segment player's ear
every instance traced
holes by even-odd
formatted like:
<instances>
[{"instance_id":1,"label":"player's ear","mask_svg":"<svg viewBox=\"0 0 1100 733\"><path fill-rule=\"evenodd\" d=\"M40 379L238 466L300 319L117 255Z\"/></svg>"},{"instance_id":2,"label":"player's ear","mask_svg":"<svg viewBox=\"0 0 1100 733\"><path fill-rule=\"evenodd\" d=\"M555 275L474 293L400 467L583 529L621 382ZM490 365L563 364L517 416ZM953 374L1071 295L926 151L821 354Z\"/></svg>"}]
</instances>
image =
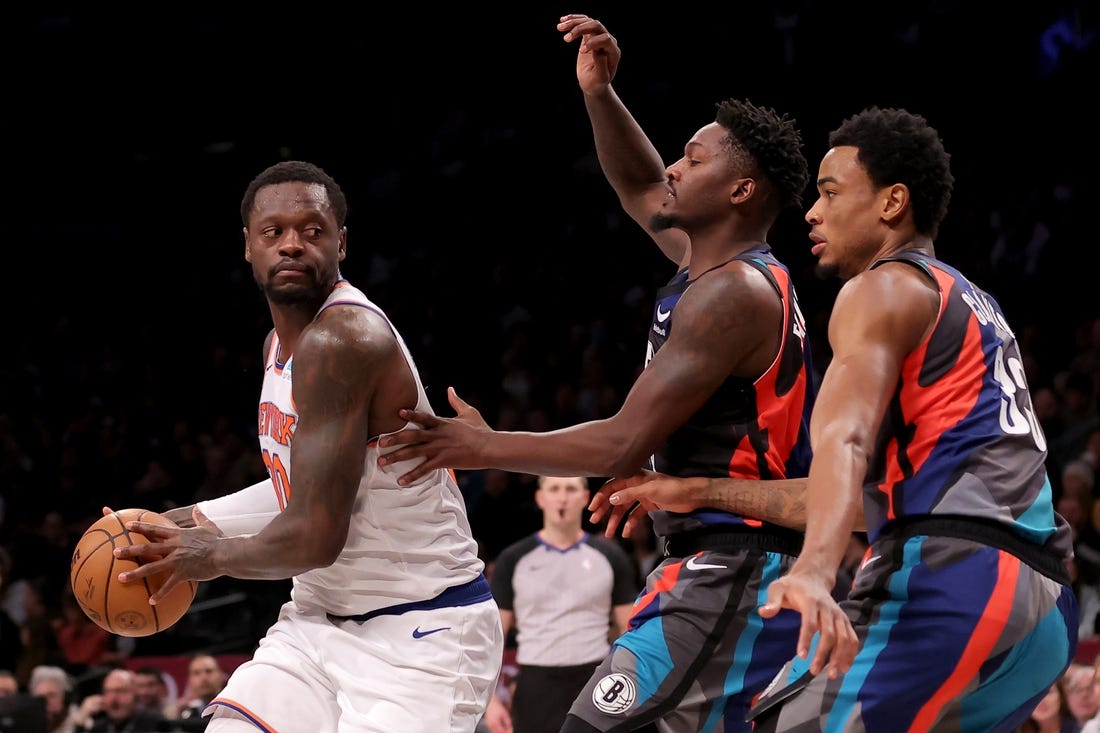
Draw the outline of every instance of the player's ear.
<instances>
[{"instance_id":1,"label":"player's ear","mask_svg":"<svg viewBox=\"0 0 1100 733\"><path fill-rule=\"evenodd\" d=\"M251 262L250 252L249 247L249 242L248 231L247 227L242 229L245 247L244 250L244 257L247 262Z\"/></svg>"},{"instance_id":2,"label":"player's ear","mask_svg":"<svg viewBox=\"0 0 1100 733\"><path fill-rule=\"evenodd\" d=\"M740 178L735 181L730 191L730 201L734 204L739 204L744 202L750 198L755 190L756 184L755 180L751 178Z\"/></svg>"},{"instance_id":3,"label":"player's ear","mask_svg":"<svg viewBox=\"0 0 1100 733\"><path fill-rule=\"evenodd\" d=\"M910 210L910 193L908 188L905 184L897 183L883 189L883 219L889 222L893 222Z\"/></svg>"}]
</instances>

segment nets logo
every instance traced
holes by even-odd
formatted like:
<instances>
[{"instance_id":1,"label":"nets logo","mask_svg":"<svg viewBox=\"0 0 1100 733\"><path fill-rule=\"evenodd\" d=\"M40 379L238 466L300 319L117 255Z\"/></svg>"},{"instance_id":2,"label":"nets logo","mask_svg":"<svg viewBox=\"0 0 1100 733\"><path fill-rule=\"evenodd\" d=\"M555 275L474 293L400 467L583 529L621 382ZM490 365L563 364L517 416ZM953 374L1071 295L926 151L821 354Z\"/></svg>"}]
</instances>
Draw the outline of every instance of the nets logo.
<instances>
[{"instance_id":1,"label":"nets logo","mask_svg":"<svg viewBox=\"0 0 1100 733\"><path fill-rule=\"evenodd\" d=\"M637 687L632 679L620 673L612 673L602 678L596 685L593 691L592 698L593 702L598 709L607 714L620 714L626 711L635 701L637 696Z\"/></svg>"}]
</instances>

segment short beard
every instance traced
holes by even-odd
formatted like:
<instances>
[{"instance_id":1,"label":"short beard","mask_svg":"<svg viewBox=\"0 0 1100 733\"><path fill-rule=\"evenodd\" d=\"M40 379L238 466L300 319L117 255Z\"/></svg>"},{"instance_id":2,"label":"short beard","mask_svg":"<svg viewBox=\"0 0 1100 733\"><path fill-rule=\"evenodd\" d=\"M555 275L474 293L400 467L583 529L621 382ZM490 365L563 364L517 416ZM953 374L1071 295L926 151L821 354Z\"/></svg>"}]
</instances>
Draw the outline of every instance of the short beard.
<instances>
[{"instance_id":1,"label":"short beard","mask_svg":"<svg viewBox=\"0 0 1100 733\"><path fill-rule=\"evenodd\" d=\"M677 224L675 218L661 213L656 213L651 218L649 222L649 227L651 231L664 231L672 228L676 228Z\"/></svg>"},{"instance_id":2,"label":"short beard","mask_svg":"<svg viewBox=\"0 0 1100 733\"><path fill-rule=\"evenodd\" d=\"M303 285L297 285L278 287L271 286L270 282L266 284L260 281L257 276L256 282L260 290L271 303L284 306L297 306L301 305L319 307L329 293L323 290L316 281Z\"/></svg>"},{"instance_id":3,"label":"short beard","mask_svg":"<svg viewBox=\"0 0 1100 733\"><path fill-rule=\"evenodd\" d=\"M824 264L819 261L815 264L814 273L817 278L821 280L829 280L840 277L839 266L835 264Z\"/></svg>"}]
</instances>

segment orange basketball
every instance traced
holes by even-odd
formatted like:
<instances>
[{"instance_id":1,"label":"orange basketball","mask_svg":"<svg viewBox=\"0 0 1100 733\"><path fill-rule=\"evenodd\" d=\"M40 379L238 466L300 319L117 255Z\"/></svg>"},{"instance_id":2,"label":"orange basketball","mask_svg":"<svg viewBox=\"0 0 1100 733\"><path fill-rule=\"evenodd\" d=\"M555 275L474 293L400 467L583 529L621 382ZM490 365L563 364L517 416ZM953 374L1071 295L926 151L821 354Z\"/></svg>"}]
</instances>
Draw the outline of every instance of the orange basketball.
<instances>
[{"instance_id":1,"label":"orange basketball","mask_svg":"<svg viewBox=\"0 0 1100 733\"><path fill-rule=\"evenodd\" d=\"M71 560L70 579L75 597L84 613L101 628L120 636L133 637L147 636L166 629L177 622L189 609L197 590L197 581L192 580L178 585L163 599L155 605L149 605L149 599L163 584L168 576L163 573L125 584L118 581L119 573L135 569L141 562L114 558L113 548L147 543L146 536L125 529L125 522L140 521L176 527L170 520L153 511L131 508L116 511L99 519L88 528L77 543Z\"/></svg>"}]
</instances>

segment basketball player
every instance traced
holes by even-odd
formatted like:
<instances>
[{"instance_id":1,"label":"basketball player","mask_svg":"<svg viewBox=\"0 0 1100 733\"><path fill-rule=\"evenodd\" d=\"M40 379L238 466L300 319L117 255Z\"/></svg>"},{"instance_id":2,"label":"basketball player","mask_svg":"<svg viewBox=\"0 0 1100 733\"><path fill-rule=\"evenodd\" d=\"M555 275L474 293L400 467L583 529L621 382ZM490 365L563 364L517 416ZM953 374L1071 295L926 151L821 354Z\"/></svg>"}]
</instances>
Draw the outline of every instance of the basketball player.
<instances>
[{"instance_id":1,"label":"basketball player","mask_svg":"<svg viewBox=\"0 0 1100 733\"><path fill-rule=\"evenodd\" d=\"M596 19L567 15L558 26L567 41L580 41L576 68L602 166L625 208L676 265L675 275L657 294L645 366L616 415L547 433L495 432L451 389L449 396L459 418L445 419L414 412L424 429L402 431L384 439L383 446L405 446L380 460L387 469L396 460L426 459L398 482L413 481L445 466L468 469L492 467L536 474L604 476L630 475L653 459L658 469L682 476L741 476L749 478L804 476L808 462L808 417L812 394L804 323L787 269L774 257L766 238L781 212L798 204L809 179L795 124L771 110L733 99L719 104L716 120L704 126L686 143L683 156L668 168L610 85L621 57L615 40ZM796 651L798 615L784 613L764 620L755 609L769 583L784 572L801 546L801 534L729 512L706 510L684 515L655 514L655 531L664 538L668 556L648 577L645 590L635 606L630 628L620 637L573 704L563 731L633 730L654 721L665 731L711 731L724 719L726 730L749 730L744 718L752 699Z\"/></svg>"},{"instance_id":2,"label":"basketball player","mask_svg":"<svg viewBox=\"0 0 1100 733\"><path fill-rule=\"evenodd\" d=\"M1022 722L1073 660L1077 638L1077 609L1065 565L1072 551L1069 526L1053 509L1045 439L1034 415L1016 338L996 301L935 255L933 241L946 211L954 181L939 134L921 117L903 110L871 108L847 119L832 134L816 180L820 197L806 215L819 268L846 280L830 317L829 332L833 353L812 419L814 458L804 499L780 487L764 519L806 529L806 548L788 575L772 584L760 615L769 618L785 607L803 615L798 657L788 664L756 709L760 731L1011 731ZM609 499L616 524L634 501L684 512L699 502L741 512L750 496L739 486L662 477L627 489L635 480L609 482L591 503L602 519ZM842 607L829 594L861 502L871 544Z\"/></svg>"},{"instance_id":3,"label":"basketball player","mask_svg":"<svg viewBox=\"0 0 1100 733\"><path fill-rule=\"evenodd\" d=\"M153 538L152 543L128 548L117 556L153 560L122 576L125 583L166 571L171 575L152 600L159 600L178 582L227 576L252 579L293 577L291 596L251 659L233 672L226 686L207 708L209 733L262 730L295 733L334 731L472 732L485 709L501 664L503 641L500 620L453 475L445 470L425 472L414 482L399 486L395 480L409 465L378 469L378 436L408 426L396 417L399 407L432 412L406 344L381 309L341 276L339 265L347 253L346 200L338 184L321 169L307 162L287 161L264 170L248 186L241 205L246 258L270 308L274 326L264 345L266 368L259 408L260 445L271 479L241 492L194 507L192 527L155 530L155 525L134 522L130 528Z\"/></svg>"},{"instance_id":4,"label":"basketball player","mask_svg":"<svg viewBox=\"0 0 1100 733\"><path fill-rule=\"evenodd\" d=\"M542 529L506 547L497 557L490 584L499 607L504 631L517 627L516 660L519 666L510 711L498 710L503 705L495 697L489 711L510 716L512 728L520 733L558 733L572 702L609 649L609 640L626 629L637 592L637 571L630 556L617 543L584 531L582 517L592 495L586 477L539 476L534 498L543 516ZM508 727L495 723L489 727L492 732Z\"/></svg>"}]
</instances>

